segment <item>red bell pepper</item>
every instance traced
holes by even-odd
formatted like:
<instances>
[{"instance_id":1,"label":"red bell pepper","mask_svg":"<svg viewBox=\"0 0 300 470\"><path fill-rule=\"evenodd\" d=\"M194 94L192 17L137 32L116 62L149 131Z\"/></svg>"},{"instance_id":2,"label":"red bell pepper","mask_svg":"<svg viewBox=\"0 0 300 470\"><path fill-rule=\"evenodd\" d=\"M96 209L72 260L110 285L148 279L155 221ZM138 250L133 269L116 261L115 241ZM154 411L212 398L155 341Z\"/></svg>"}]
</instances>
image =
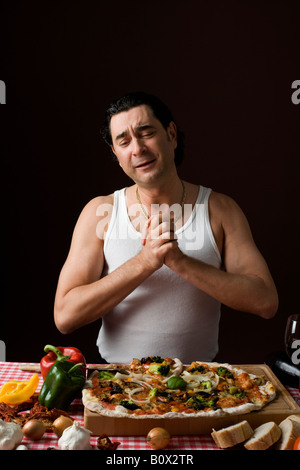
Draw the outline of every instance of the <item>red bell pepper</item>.
<instances>
[{"instance_id":1,"label":"red bell pepper","mask_svg":"<svg viewBox=\"0 0 300 470\"><path fill-rule=\"evenodd\" d=\"M41 372L43 379L45 379L50 369L55 362L62 361L69 361L75 363L83 363L84 365L82 369L85 375L85 368L86 362L85 358L80 350L74 347L55 347L51 345L46 345L44 349L48 354L43 357L40 362L40 366Z\"/></svg>"}]
</instances>

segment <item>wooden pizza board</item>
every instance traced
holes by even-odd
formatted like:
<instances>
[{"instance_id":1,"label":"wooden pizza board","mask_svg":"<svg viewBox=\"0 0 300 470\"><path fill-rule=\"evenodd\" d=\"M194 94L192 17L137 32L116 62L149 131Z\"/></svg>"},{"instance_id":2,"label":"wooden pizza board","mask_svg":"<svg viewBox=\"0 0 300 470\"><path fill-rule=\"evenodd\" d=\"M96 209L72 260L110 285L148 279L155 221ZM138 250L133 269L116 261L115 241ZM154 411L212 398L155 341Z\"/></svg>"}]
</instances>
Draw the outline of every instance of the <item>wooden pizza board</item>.
<instances>
[{"instance_id":1,"label":"wooden pizza board","mask_svg":"<svg viewBox=\"0 0 300 470\"><path fill-rule=\"evenodd\" d=\"M84 408L84 426L91 431L93 435L99 435L103 433L112 436L133 435L147 435L150 429L157 426L164 427L173 435L211 434L213 428L216 430L239 422L245 419L254 428L268 421L273 421L278 424L284 419L292 414L300 414L300 407L268 366L264 364L244 365L236 365L246 371L260 376L264 376L273 383L277 390L277 394L276 398L261 410L241 415L231 415L223 417L200 417L194 418L186 417L181 419L177 418L139 419L106 417Z\"/></svg>"}]
</instances>

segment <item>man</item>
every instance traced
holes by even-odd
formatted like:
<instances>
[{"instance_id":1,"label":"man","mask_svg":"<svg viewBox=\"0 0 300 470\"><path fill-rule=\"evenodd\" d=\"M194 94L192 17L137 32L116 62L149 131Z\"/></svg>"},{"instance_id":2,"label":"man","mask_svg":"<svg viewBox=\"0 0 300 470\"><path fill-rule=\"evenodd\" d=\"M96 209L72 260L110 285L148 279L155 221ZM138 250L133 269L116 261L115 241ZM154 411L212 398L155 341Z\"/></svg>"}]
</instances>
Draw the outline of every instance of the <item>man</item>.
<instances>
[{"instance_id":1,"label":"man","mask_svg":"<svg viewBox=\"0 0 300 470\"><path fill-rule=\"evenodd\" d=\"M218 349L218 331L221 303L238 310L252 313L266 319L273 317L277 311L278 301L276 289L265 261L255 245L246 219L240 208L230 197L191 183L180 181L176 164L181 152L181 144L175 123L168 108L157 98L143 93L133 93L120 98L108 110L104 135L124 172L133 180L134 184L107 196L99 196L89 202L83 210L75 227L69 254L59 278L55 303L55 322L61 333L68 333L100 318L102 323L97 342L101 356L108 362L128 362L134 357L153 355L176 357L187 363L193 360L213 361Z\"/></svg>"}]
</instances>

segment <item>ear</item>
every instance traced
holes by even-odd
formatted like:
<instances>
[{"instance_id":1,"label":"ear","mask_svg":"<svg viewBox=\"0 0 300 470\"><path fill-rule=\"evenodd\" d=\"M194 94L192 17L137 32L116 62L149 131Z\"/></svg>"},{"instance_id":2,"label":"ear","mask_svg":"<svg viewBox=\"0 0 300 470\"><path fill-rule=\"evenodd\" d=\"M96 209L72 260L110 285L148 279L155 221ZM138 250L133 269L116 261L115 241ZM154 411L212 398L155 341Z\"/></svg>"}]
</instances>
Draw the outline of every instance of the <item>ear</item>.
<instances>
[{"instance_id":1,"label":"ear","mask_svg":"<svg viewBox=\"0 0 300 470\"><path fill-rule=\"evenodd\" d=\"M167 131L169 138L173 145L174 151L177 147L177 129L176 124L172 121L171 121L167 129Z\"/></svg>"}]
</instances>

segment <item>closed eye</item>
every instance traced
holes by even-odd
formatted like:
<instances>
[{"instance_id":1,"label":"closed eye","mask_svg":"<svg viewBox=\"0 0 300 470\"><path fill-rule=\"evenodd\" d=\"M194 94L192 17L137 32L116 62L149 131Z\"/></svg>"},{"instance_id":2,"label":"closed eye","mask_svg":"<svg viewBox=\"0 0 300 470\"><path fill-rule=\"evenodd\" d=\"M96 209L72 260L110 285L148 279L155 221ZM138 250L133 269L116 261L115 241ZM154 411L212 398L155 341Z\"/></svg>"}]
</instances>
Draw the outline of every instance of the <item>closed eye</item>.
<instances>
[{"instance_id":1,"label":"closed eye","mask_svg":"<svg viewBox=\"0 0 300 470\"><path fill-rule=\"evenodd\" d=\"M140 136L143 137L152 137L155 132L155 128L154 130L153 126L146 124L145 124L137 127L137 131Z\"/></svg>"},{"instance_id":2,"label":"closed eye","mask_svg":"<svg viewBox=\"0 0 300 470\"><path fill-rule=\"evenodd\" d=\"M154 135L154 134L153 130L152 132L143 133L142 132L141 137L150 137Z\"/></svg>"}]
</instances>

